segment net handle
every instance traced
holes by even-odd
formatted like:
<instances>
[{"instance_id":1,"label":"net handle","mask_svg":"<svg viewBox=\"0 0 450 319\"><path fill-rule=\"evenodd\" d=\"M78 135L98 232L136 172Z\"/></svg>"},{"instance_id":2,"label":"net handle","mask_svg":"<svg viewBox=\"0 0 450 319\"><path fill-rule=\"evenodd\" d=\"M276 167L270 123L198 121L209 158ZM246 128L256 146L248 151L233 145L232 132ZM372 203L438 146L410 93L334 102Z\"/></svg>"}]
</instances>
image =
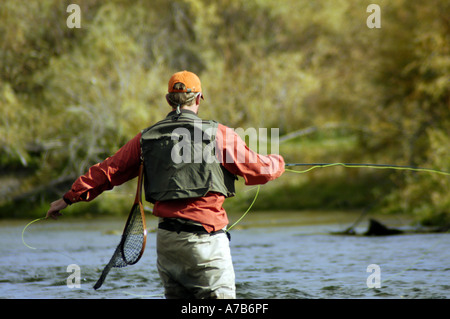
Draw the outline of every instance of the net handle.
<instances>
[{"instance_id":1,"label":"net handle","mask_svg":"<svg viewBox=\"0 0 450 319\"><path fill-rule=\"evenodd\" d=\"M144 164L142 160L141 159L138 176L138 180L136 194L134 202L134 204L139 203L141 204L140 206L142 206L142 186L143 174L143 168Z\"/></svg>"}]
</instances>

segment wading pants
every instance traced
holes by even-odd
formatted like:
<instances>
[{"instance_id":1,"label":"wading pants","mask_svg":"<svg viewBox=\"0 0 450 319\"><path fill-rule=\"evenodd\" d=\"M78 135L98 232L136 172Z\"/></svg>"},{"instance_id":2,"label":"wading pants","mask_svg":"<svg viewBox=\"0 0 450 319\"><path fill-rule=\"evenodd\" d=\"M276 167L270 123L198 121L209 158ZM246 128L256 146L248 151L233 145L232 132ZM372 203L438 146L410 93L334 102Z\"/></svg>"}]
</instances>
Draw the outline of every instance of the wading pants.
<instances>
[{"instance_id":1,"label":"wading pants","mask_svg":"<svg viewBox=\"0 0 450 319\"><path fill-rule=\"evenodd\" d=\"M228 237L223 231L213 235L207 234L200 234L187 231L173 231L159 228L157 235L157 265L159 274L165 289L165 297L168 299L180 298L185 299L232 299L236 298L235 289L235 276L231 256Z\"/></svg>"}]
</instances>

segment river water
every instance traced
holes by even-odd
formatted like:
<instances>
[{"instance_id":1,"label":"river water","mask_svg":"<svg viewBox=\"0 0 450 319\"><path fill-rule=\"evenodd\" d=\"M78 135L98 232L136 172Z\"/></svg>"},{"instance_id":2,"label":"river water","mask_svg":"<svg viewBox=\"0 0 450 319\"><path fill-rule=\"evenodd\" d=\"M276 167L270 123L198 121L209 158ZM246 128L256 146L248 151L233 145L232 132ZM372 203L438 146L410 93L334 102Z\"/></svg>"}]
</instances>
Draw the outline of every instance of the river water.
<instances>
[{"instance_id":1,"label":"river water","mask_svg":"<svg viewBox=\"0 0 450 319\"><path fill-rule=\"evenodd\" d=\"M259 213L250 214L232 230L231 248L236 275L237 297L248 299L296 299L401 298L450 298L450 234L421 234L374 237L333 235L329 232L342 231L352 224L358 215L334 213L319 214L302 212L281 214ZM147 216L147 225L149 232L145 254L137 264L120 269L113 268L102 287L97 291L92 288L119 241L125 218L72 219L63 217L56 221L43 220L30 225L24 234L25 245L22 241L22 230L29 221L0 221L0 298L15 299L36 299L82 298L89 299L118 298L139 298L162 299L163 290L156 268L155 233L157 218ZM74 282L75 268L67 268L74 263L79 270L80 286L70 287ZM376 278L377 274L380 281L380 287L368 288L368 278ZM356 230L362 233L366 226L363 221ZM378 265L378 271L368 270L368 265ZM398 228L405 226L394 220L389 220ZM370 279L369 284L376 283L376 279Z\"/></svg>"}]
</instances>

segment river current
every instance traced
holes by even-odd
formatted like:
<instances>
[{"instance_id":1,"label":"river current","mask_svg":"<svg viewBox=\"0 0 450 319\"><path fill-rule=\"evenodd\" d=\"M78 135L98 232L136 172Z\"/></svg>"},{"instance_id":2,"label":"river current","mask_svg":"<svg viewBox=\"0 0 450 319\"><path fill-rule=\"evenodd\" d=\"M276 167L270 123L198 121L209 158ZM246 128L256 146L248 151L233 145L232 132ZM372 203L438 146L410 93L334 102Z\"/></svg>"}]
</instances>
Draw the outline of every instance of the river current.
<instances>
[{"instance_id":1,"label":"river current","mask_svg":"<svg viewBox=\"0 0 450 319\"><path fill-rule=\"evenodd\" d=\"M373 237L332 235L331 232L344 230L355 216L344 219L337 213L330 220L330 214L322 215L316 213L292 212L288 214L264 213L252 213L232 230L231 249L236 276L237 298L246 299L371 299L376 298L443 299L450 298L450 233L418 234ZM72 219L62 217L58 221L48 220L38 221L27 228L22 240L22 231L28 220L0 221L0 298L13 299L67 299L140 298L163 299L163 290L156 267L155 232L157 218L147 217L148 236L146 252L138 263L121 269L113 268L99 291L92 288L112 254L119 241L125 218ZM362 223L355 229L362 233L366 224Z\"/></svg>"}]
</instances>

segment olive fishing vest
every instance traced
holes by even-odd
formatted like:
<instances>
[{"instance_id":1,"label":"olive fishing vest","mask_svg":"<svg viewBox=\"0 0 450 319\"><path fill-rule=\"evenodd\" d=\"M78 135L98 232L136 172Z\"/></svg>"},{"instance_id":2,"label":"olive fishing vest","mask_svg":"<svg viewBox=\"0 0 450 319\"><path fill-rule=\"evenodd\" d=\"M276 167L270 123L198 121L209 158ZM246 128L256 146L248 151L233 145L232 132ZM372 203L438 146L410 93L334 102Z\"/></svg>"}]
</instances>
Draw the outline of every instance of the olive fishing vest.
<instances>
[{"instance_id":1,"label":"olive fishing vest","mask_svg":"<svg viewBox=\"0 0 450 319\"><path fill-rule=\"evenodd\" d=\"M165 119L142 131L141 147L144 164L144 187L146 200L150 202L188 198L203 197L209 192L218 192L227 197L236 195L234 183L237 177L224 168L219 162L215 154L215 141L218 123L214 121L205 121L196 116L194 112L183 110L179 116L172 111Z\"/></svg>"}]
</instances>

